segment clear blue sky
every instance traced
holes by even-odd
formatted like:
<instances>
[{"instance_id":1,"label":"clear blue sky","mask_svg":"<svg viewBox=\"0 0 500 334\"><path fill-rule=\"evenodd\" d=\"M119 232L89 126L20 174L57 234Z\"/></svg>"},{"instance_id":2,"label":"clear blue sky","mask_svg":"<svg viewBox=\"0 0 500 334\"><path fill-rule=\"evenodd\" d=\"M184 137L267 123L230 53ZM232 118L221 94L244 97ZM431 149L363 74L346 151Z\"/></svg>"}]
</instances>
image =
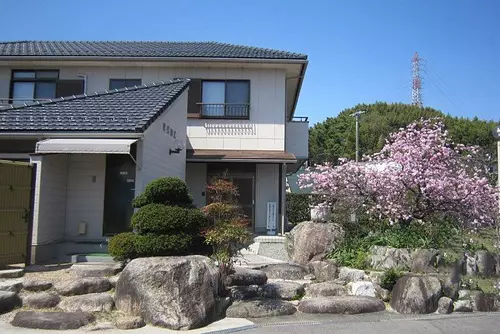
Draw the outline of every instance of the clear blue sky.
<instances>
[{"instance_id":1,"label":"clear blue sky","mask_svg":"<svg viewBox=\"0 0 500 334\"><path fill-rule=\"evenodd\" d=\"M496 0L333 0L327 1L264 0L241 1L147 0L78 0L1 0L0 40L138 40L217 41L288 50L307 54L310 61L296 115L308 115L313 123L335 116L341 111L358 103L371 103L375 101L410 102L411 58L416 50L425 60L425 65L423 98L424 104L454 115L500 120L500 1Z\"/></svg>"}]
</instances>

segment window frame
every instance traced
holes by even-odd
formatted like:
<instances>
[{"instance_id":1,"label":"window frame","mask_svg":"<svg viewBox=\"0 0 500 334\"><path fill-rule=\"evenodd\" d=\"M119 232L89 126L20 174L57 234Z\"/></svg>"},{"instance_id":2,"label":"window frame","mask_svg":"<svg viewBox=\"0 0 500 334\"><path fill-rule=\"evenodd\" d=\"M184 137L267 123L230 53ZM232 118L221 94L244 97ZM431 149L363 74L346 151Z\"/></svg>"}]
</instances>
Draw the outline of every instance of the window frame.
<instances>
[{"instance_id":1,"label":"window frame","mask_svg":"<svg viewBox=\"0 0 500 334\"><path fill-rule=\"evenodd\" d=\"M118 80L127 82L128 80L133 81L131 80L140 81L140 84L138 85L129 86L127 85L121 88L117 88L119 89L123 89L127 87L131 87L138 86L136 87L142 86L142 79L140 78L110 78L109 81L108 86L109 90L113 90L116 88L111 88L111 83L114 79L115 80L119 81Z\"/></svg>"},{"instance_id":2,"label":"window frame","mask_svg":"<svg viewBox=\"0 0 500 334\"><path fill-rule=\"evenodd\" d=\"M245 120L249 120L250 118L251 85L251 81L247 79L201 79L200 100L200 110L199 112L200 118L211 119L230 119ZM215 116L203 115L203 108L202 110L203 102L203 87L204 82L224 82L224 99L225 101L220 104L224 104L224 116ZM240 104L247 104L247 109L246 116L240 117L234 116L230 116L226 115L227 97L227 82L238 82L247 83L248 87L248 102Z\"/></svg>"},{"instance_id":3,"label":"window frame","mask_svg":"<svg viewBox=\"0 0 500 334\"><path fill-rule=\"evenodd\" d=\"M11 69L11 75L9 91L9 102L12 104L17 102L13 100L14 86L16 82L31 82L34 84L32 102L42 100L47 100L44 98L38 99L34 98L36 97L37 82L44 82L55 83L55 87L54 98L58 97L57 96L57 86L59 79L60 73L60 69L43 69L39 70L35 69ZM35 72L35 78L15 78L14 74L20 72ZM57 76L53 78L37 78L37 72L56 72ZM25 101L22 103L31 102L29 101Z\"/></svg>"}]
</instances>

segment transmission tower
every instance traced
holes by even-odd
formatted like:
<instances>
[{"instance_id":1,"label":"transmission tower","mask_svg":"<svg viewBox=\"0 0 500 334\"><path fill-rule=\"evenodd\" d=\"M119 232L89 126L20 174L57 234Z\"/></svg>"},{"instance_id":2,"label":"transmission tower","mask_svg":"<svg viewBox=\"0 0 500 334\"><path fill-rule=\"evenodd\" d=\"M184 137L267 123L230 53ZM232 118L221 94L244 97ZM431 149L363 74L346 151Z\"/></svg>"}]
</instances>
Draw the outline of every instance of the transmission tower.
<instances>
[{"instance_id":1,"label":"transmission tower","mask_svg":"<svg viewBox=\"0 0 500 334\"><path fill-rule=\"evenodd\" d=\"M414 56L412 60L412 105L415 105L421 107L423 106L422 97L422 88L421 67L421 63L420 63L422 59L419 57L418 52L415 52Z\"/></svg>"}]
</instances>

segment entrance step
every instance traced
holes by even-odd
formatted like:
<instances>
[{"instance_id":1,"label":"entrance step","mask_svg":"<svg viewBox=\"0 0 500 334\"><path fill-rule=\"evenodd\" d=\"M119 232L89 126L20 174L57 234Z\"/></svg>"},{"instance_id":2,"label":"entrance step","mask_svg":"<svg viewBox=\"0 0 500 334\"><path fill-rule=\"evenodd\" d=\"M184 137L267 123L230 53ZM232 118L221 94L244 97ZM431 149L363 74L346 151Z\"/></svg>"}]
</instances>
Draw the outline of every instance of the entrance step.
<instances>
[{"instance_id":1,"label":"entrance step","mask_svg":"<svg viewBox=\"0 0 500 334\"><path fill-rule=\"evenodd\" d=\"M289 261L288 255L285 248L285 236L258 236L254 238L254 242L246 250L242 250L242 254L252 254L259 255L270 258L282 261Z\"/></svg>"},{"instance_id":2,"label":"entrance step","mask_svg":"<svg viewBox=\"0 0 500 334\"><path fill-rule=\"evenodd\" d=\"M76 254L71 256L71 262L74 263L88 262L109 263L113 263L115 262L111 256L107 254Z\"/></svg>"}]
</instances>

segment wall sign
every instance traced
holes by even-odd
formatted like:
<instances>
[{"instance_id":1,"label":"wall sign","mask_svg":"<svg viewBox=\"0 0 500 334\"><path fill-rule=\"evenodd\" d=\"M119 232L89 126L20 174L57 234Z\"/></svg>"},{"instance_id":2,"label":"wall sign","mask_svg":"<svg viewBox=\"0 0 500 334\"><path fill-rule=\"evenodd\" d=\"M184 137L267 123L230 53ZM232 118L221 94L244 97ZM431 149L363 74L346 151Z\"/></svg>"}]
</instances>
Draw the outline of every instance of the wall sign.
<instances>
[{"instance_id":1,"label":"wall sign","mask_svg":"<svg viewBox=\"0 0 500 334\"><path fill-rule=\"evenodd\" d=\"M276 216L277 212L276 207L276 202L267 202L267 234L270 235L276 235L276 220L277 220Z\"/></svg>"},{"instance_id":2,"label":"wall sign","mask_svg":"<svg viewBox=\"0 0 500 334\"><path fill-rule=\"evenodd\" d=\"M163 128L163 132L173 138L176 139L176 131L172 126L165 122L162 124Z\"/></svg>"}]
</instances>

